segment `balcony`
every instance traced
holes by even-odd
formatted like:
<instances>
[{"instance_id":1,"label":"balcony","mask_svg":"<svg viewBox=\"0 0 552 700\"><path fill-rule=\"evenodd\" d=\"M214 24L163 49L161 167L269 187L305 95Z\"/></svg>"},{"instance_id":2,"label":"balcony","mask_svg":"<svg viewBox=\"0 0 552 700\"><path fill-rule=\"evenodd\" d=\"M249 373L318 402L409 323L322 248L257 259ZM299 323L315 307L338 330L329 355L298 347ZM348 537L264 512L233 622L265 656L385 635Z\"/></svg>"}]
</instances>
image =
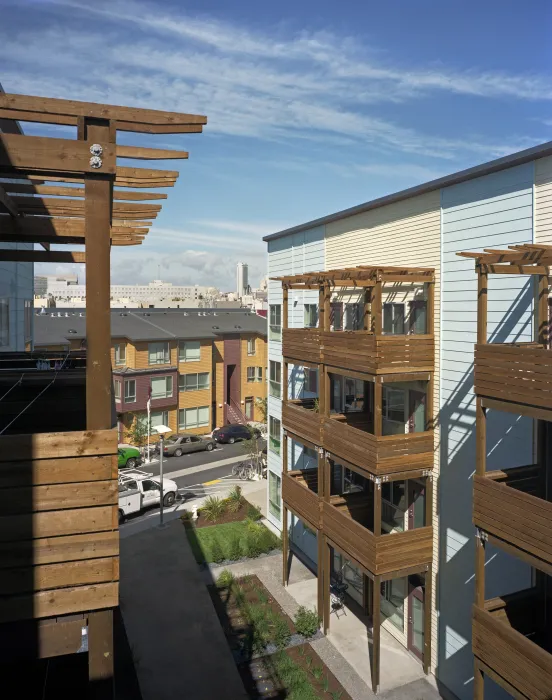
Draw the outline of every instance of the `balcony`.
<instances>
[{"instance_id":1,"label":"balcony","mask_svg":"<svg viewBox=\"0 0 552 700\"><path fill-rule=\"evenodd\" d=\"M405 568L432 563L432 544L433 536L432 527L424 527L406 531L375 536L369 528L373 527L373 511L370 497L363 493L353 493L340 496L332 496L329 503L323 501L323 526L325 535L340 549L353 558L376 576Z\"/></svg>"},{"instance_id":2,"label":"balcony","mask_svg":"<svg viewBox=\"0 0 552 700\"><path fill-rule=\"evenodd\" d=\"M550 639L546 640L546 630L542 630L543 615L539 608L535 588L511 595L486 601L484 610L473 606L473 653L482 671L505 689L512 697L527 698L534 700L549 700L552 686L552 660Z\"/></svg>"},{"instance_id":3,"label":"balcony","mask_svg":"<svg viewBox=\"0 0 552 700\"><path fill-rule=\"evenodd\" d=\"M282 353L284 358L288 358L292 360L296 360L300 363L305 362L318 365L321 361L320 348L320 330L317 328L289 328L283 330L283 344Z\"/></svg>"},{"instance_id":4,"label":"balcony","mask_svg":"<svg viewBox=\"0 0 552 700\"><path fill-rule=\"evenodd\" d=\"M321 417L317 409L315 399L304 399L302 400L290 400L284 403L282 409L282 422L285 429L317 446L321 445Z\"/></svg>"},{"instance_id":5,"label":"balcony","mask_svg":"<svg viewBox=\"0 0 552 700\"><path fill-rule=\"evenodd\" d=\"M491 400L486 406L505 411L504 407L493 405L492 401L506 402L517 413L535 418L552 419L552 352L539 343L492 344L476 344L475 353L475 394ZM545 410L549 415L544 415Z\"/></svg>"},{"instance_id":6,"label":"balcony","mask_svg":"<svg viewBox=\"0 0 552 700\"><path fill-rule=\"evenodd\" d=\"M434 335L375 335L369 331L323 331L321 337L322 361L328 366L373 374L434 371Z\"/></svg>"},{"instance_id":7,"label":"balcony","mask_svg":"<svg viewBox=\"0 0 552 700\"><path fill-rule=\"evenodd\" d=\"M282 499L286 506L299 517L307 522L315 529L319 529L322 527L320 502L317 494L318 488L318 472L315 468L306 470L295 470L282 474Z\"/></svg>"},{"instance_id":8,"label":"balcony","mask_svg":"<svg viewBox=\"0 0 552 700\"><path fill-rule=\"evenodd\" d=\"M529 558L534 566L548 568L552 567L552 503L537 497L538 479L538 466L531 465L503 471L487 472L486 477L474 476L474 503L473 518L474 524L496 539L498 544L515 549L514 553L523 553L525 559Z\"/></svg>"},{"instance_id":9,"label":"balcony","mask_svg":"<svg viewBox=\"0 0 552 700\"><path fill-rule=\"evenodd\" d=\"M334 414L330 417L323 418L323 448L338 458L357 466L374 475L383 475L394 472L433 468L433 458L434 444L433 431L381 436L377 437L368 431L372 429L370 418L367 413L350 413L346 414Z\"/></svg>"}]
</instances>

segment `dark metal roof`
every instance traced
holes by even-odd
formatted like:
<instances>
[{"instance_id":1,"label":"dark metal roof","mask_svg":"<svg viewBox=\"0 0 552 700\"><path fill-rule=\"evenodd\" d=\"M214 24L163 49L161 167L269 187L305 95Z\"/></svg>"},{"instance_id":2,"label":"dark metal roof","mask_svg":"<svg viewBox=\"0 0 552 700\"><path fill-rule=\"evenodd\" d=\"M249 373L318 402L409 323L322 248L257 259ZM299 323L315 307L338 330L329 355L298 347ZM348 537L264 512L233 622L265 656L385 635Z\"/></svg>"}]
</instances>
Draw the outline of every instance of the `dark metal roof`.
<instances>
[{"instance_id":1,"label":"dark metal roof","mask_svg":"<svg viewBox=\"0 0 552 700\"><path fill-rule=\"evenodd\" d=\"M267 242L294 233L326 224L374 209L404 200L439 189L529 162L535 159L552 155L552 140L543 144L476 166L382 197L367 202L281 231L263 237L263 241Z\"/></svg>"},{"instance_id":2,"label":"dark metal roof","mask_svg":"<svg viewBox=\"0 0 552 700\"><path fill-rule=\"evenodd\" d=\"M255 333L266 336L267 332L267 320L248 310L237 310L211 309L184 311L180 309L158 310L142 309L138 310L111 310L111 338L126 338L132 341L151 341L160 340L217 338L226 334ZM71 339L82 339L86 337L86 312L81 309L72 309L50 308L45 314L37 313L34 318L34 341L36 346L44 346L66 344Z\"/></svg>"}]
</instances>

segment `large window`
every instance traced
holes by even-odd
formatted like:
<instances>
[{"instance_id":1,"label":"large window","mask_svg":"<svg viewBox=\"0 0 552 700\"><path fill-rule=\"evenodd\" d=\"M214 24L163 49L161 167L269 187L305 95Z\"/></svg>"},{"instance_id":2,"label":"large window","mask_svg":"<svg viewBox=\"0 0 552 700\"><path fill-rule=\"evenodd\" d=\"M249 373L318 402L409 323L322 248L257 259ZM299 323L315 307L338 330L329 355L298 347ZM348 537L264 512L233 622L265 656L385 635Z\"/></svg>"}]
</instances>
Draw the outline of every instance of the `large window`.
<instances>
[{"instance_id":1,"label":"large window","mask_svg":"<svg viewBox=\"0 0 552 700\"><path fill-rule=\"evenodd\" d=\"M151 422L150 424L152 428L159 426L164 426L169 427L168 425L169 419L168 415L168 411L154 411L150 413L151 418Z\"/></svg>"},{"instance_id":2,"label":"large window","mask_svg":"<svg viewBox=\"0 0 552 700\"><path fill-rule=\"evenodd\" d=\"M255 338L251 338L247 340L247 354L250 356L254 356L256 353L256 340Z\"/></svg>"},{"instance_id":3,"label":"large window","mask_svg":"<svg viewBox=\"0 0 552 700\"><path fill-rule=\"evenodd\" d=\"M32 338L32 322L33 304L33 300L24 300L24 322L25 340L27 341Z\"/></svg>"},{"instance_id":4,"label":"large window","mask_svg":"<svg viewBox=\"0 0 552 700\"><path fill-rule=\"evenodd\" d=\"M401 335L405 333L405 308L403 303L385 303L383 306L383 332L386 334L396 334Z\"/></svg>"},{"instance_id":5,"label":"large window","mask_svg":"<svg viewBox=\"0 0 552 700\"><path fill-rule=\"evenodd\" d=\"M407 593L407 578L396 578L381 583L381 611L384 618L389 620L399 631L404 632L404 613L405 601Z\"/></svg>"},{"instance_id":6,"label":"large window","mask_svg":"<svg viewBox=\"0 0 552 700\"><path fill-rule=\"evenodd\" d=\"M124 399L126 403L136 402L136 382L133 378L128 380L124 380Z\"/></svg>"},{"instance_id":7,"label":"large window","mask_svg":"<svg viewBox=\"0 0 552 700\"><path fill-rule=\"evenodd\" d=\"M398 424L402 428L401 432L404 432L405 418L406 390L400 389L396 389L388 387L384 385L382 393L382 416L384 421Z\"/></svg>"},{"instance_id":8,"label":"large window","mask_svg":"<svg viewBox=\"0 0 552 700\"><path fill-rule=\"evenodd\" d=\"M8 346L10 344L9 321L9 299L0 299L0 347L4 346Z\"/></svg>"},{"instance_id":9,"label":"large window","mask_svg":"<svg viewBox=\"0 0 552 700\"><path fill-rule=\"evenodd\" d=\"M195 373L180 375L179 380L179 391L193 391L205 389L209 389L210 385L210 376L208 372L204 372L202 373Z\"/></svg>"},{"instance_id":10,"label":"large window","mask_svg":"<svg viewBox=\"0 0 552 700\"><path fill-rule=\"evenodd\" d=\"M271 471L268 472L269 478L269 513L279 520L281 519L281 477Z\"/></svg>"},{"instance_id":11,"label":"large window","mask_svg":"<svg viewBox=\"0 0 552 700\"><path fill-rule=\"evenodd\" d=\"M169 347L169 342L156 342L148 344L148 351L149 363L150 365L169 364L170 360Z\"/></svg>"},{"instance_id":12,"label":"large window","mask_svg":"<svg viewBox=\"0 0 552 700\"><path fill-rule=\"evenodd\" d=\"M364 306L360 303L347 303L345 307L345 312L344 316L345 324L345 330L361 330L363 327L363 322Z\"/></svg>"},{"instance_id":13,"label":"large window","mask_svg":"<svg viewBox=\"0 0 552 700\"><path fill-rule=\"evenodd\" d=\"M281 431L281 425L280 420L270 415L269 420L269 449L276 454L280 454L280 447L281 439L280 435Z\"/></svg>"},{"instance_id":14,"label":"large window","mask_svg":"<svg viewBox=\"0 0 552 700\"><path fill-rule=\"evenodd\" d=\"M269 340L281 341L281 305L270 305L269 314Z\"/></svg>"},{"instance_id":15,"label":"large window","mask_svg":"<svg viewBox=\"0 0 552 700\"><path fill-rule=\"evenodd\" d=\"M318 370L311 368L304 368L304 391L317 394L318 392Z\"/></svg>"},{"instance_id":16,"label":"large window","mask_svg":"<svg viewBox=\"0 0 552 700\"><path fill-rule=\"evenodd\" d=\"M194 428L207 427L209 424L209 406L203 406L203 407L180 409L179 412L179 430L185 430Z\"/></svg>"},{"instance_id":17,"label":"large window","mask_svg":"<svg viewBox=\"0 0 552 700\"><path fill-rule=\"evenodd\" d=\"M269 367L270 374L269 387L269 391L270 395L276 398L281 398L281 364L278 362L270 360Z\"/></svg>"},{"instance_id":18,"label":"large window","mask_svg":"<svg viewBox=\"0 0 552 700\"><path fill-rule=\"evenodd\" d=\"M186 362L199 361L201 353L201 346L200 341L187 341L179 343L179 362Z\"/></svg>"},{"instance_id":19,"label":"large window","mask_svg":"<svg viewBox=\"0 0 552 700\"><path fill-rule=\"evenodd\" d=\"M304 326L307 328L313 328L317 326L318 322L318 304L304 304Z\"/></svg>"},{"instance_id":20,"label":"large window","mask_svg":"<svg viewBox=\"0 0 552 700\"><path fill-rule=\"evenodd\" d=\"M115 379L114 384L114 392L116 402L121 400L121 382Z\"/></svg>"},{"instance_id":21,"label":"large window","mask_svg":"<svg viewBox=\"0 0 552 700\"><path fill-rule=\"evenodd\" d=\"M247 378L247 382L262 382L262 367L255 367L251 366L246 368Z\"/></svg>"},{"instance_id":22,"label":"large window","mask_svg":"<svg viewBox=\"0 0 552 700\"><path fill-rule=\"evenodd\" d=\"M413 334L423 334L427 333L427 302L423 300L417 300L410 302L409 332Z\"/></svg>"},{"instance_id":23,"label":"large window","mask_svg":"<svg viewBox=\"0 0 552 700\"><path fill-rule=\"evenodd\" d=\"M115 365L117 366L126 365L126 343L120 343L114 345Z\"/></svg>"},{"instance_id":24,"label":"large window","mask_svg":"<svg viewBox=\"0 0 552 700\"><path fill-rule=\"evenodd\" d=\"M403 480L387 482L382 483L382 516L381 520L382 530L388 533L405 531L405 515L407 507L407 493L406 486L407 482Z\"/></svg>"},{"instance_id":25,"label":"large window","mask_svg":"<svg viewBox=\"0 0 552 700\"><path fill-rule=\"evenodd\" d=\"M151 399L157 399L173 397L173 376L165 376L161 377L151 377Z\"/></svg>"}]
</instances>

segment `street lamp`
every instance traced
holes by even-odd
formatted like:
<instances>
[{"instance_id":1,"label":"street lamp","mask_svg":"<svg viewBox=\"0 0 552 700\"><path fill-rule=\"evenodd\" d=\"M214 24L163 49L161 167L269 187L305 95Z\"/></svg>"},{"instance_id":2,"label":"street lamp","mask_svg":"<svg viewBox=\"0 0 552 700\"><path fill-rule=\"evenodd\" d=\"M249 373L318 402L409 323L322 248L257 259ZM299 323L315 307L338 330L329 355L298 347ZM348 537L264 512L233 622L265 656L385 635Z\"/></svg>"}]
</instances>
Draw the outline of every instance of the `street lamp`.
<instances>
[{"instance_id":1,"label":"street lamp","mask_svg":"<svg viewBox=\"0 0 552 700\"><path fill-rule=\"evenodd\" d=\"M163 526L164 506L163 470L163 457L164 435L173 431L170 428L164 425L159 425L154 427L154 430L159 434L160 448L160 486L161 490L160 499L160 525Z\"/></svg>"}]
</instances>

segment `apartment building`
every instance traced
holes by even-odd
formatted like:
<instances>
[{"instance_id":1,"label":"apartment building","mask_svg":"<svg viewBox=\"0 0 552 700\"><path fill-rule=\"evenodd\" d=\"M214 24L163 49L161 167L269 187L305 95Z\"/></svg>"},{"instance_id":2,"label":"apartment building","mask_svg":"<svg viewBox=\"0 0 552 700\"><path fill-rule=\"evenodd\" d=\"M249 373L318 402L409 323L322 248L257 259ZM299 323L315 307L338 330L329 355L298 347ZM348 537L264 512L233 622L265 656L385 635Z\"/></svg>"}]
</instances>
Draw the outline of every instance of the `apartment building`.
<instances>
[{"instance_id":1,"label":"apartment building","mask_svg":"<svg viewBox=\"0 0 552 700\"><path fill-rule=\"evenodd\" d=\"M208 433L227 422L260 421L264 417L262 402L266 398L267 372L266 320L249 311L191 310L111 311L112 340L111 345L115 404L119 426L119 437L122 442L135 420L147 422L147 399L151 397L151 426L166 425L175 432ZM84 348L86 313L52 308L49 313L37 313L35 317L35 344L38 349L59 350Z\"/></svg>"},{"instance_id":2,"label":"apartment building","mask_svg":"<svg viewBox=\"0 0 552 700\"><path fill-rule=\"evenodd\" d=\"M329 611L330 581L342 580L348 584L347 594L372 617L372 686L378 691L380 635L390 635L459 699L508 697L545 698L552 684L552 661L548 639L508 628L509 642L520 658L512 674L482 651L500 643L500 635L474 626L476 683L472 647L472 608L475 598L476 530L471 519L476 463L476 396L474 392L474 348L477 336L478 277L473 264L479 259L458 253L529 246L511 260L531 259L530 246L552 245L552 142L410 189L267 236L269 281L268 517L284 534L284 542L318 574L318 606L326 631L334 623ZM521 556L506 539L516 540L516 531L507 525L489 538L490 520L477 520L478 564L487 573L479 587L479 607L492 600L500 622L509 621L499 600L528 588L538 597L540 624L552 628L545 603L550 594L550 551L547 539L538 557ZM488 276L487 343L533 343L538 341L534 311L537 292L547 297L547 267L539 266L529 276L497 274ZM486 470L514 475L513 469L536 464L538 425L548 414L503 407L517 398L505 396L500 408L486 408ZM543 485L534 519L551 527L550 494ZM550 455L540 437L541 473L550 473ZM504 384L512 382L512 374L504 373ZM538 540L543 531L529 530Z\"/></svg>"}]
</instances>

